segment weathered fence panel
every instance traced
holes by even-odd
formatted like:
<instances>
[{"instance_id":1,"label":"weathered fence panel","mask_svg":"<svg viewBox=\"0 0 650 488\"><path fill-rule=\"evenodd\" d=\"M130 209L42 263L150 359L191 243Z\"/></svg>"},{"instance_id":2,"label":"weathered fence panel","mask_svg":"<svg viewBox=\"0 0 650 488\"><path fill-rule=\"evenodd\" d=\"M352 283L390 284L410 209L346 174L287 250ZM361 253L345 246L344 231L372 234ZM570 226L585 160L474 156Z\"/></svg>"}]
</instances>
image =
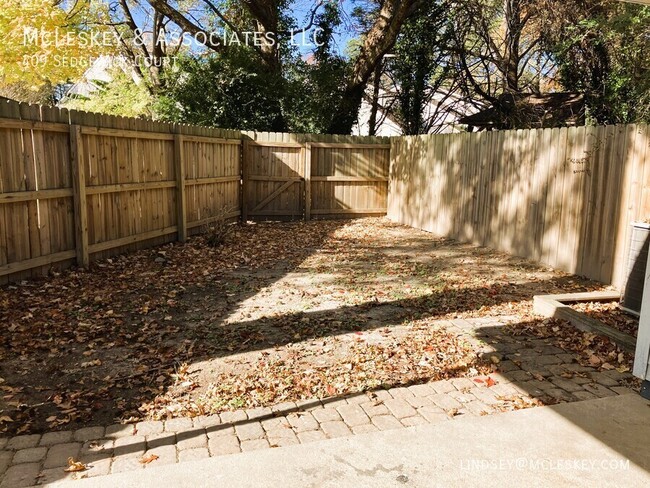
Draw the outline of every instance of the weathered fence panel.
<instances>
[{"instance_id":1,"label":"weathered fence panel","mask_svg":"<svg viewBox=\"0 0 650 488\"><path fill-rule=\"evenodd\" d=\"M228 209L227 218L240 215L241 132L114 117L7 102L0 104L0 280L17 279L49 271L52 266L67 266L75 260L84 267L89 261L133 249L184 238Z\"/></svg>"},{"instance_id":2,"label":"weathered fence panel","mask_svg":"<svg viewBox=\"0 0 650 488\"><path fill-rule=\"evenodd\" d=\"M244 136L238 131L156 122L7 102L0 103L0 282L46 273L53 267L64 267L76 262L84 267L91 261L131 250L186 238L217 218L236 218L244 208L247 217L268 219L325 218L367 214L386 214L389 139L271 133L248 133ZM312 158L311 143L319 147Z\"/></svg>"},{"instance_id":3,"label":"weathered fence panel","mask_svg":"<svg viewBox=\"0 0 650 488\"><path fill-rule=\"evenodd\" d=\"M619 286L623 285L623 265L632 221L650 220L650 136L647 125L620 125L613 126L501 131L396 138L392 140L390 190L388 216L393 220L427 230L435 234L490 247L540 262L553 267Z\"/></svg>"}]
</instances>

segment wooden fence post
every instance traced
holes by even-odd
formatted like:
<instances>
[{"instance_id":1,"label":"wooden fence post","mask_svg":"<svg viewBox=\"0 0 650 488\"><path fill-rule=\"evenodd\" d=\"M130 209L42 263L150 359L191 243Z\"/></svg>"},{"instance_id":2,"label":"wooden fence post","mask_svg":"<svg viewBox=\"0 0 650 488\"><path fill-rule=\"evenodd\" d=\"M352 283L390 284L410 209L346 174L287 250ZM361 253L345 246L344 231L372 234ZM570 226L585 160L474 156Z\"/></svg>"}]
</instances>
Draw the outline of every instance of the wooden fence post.
<instances>
[{"instance_id":1,"label":"wooden fence post","mask_svg":"<svg viewBox=\"0 0 650 488\"><path fill-rule=\"evenodd\" d=\"M69 134L70 146L71 168L73 184L74 215L75 229L75 238L76 258L78 266L83 268L87 268L89 264L89 252L88 231L87 208L85 174L85 166L83 158L83 145L81 127L78 125L71 125Z\"/></svg>"},{"instance_id":2,"label":"wooden fence post","mask_svg":"<svg viewBox=\"0 0 650 488\"><path fill-rule=\"evenodd\" d=\"M248 197L247 193L248 187L248 182L247 180L248 176L247 159L250 151L249 146L248 140L244 140L242 145L241 172L242 184L241 189L242 193L241 208L241 214L242 222L246 223L248 219Z\"/></svg>"},{"instance_id":3,"label":"wooden fence post","mask_svg":"<svg viewBox=\"0 0 650 488\"><path fill-rule=\"evenodd\" d=\"M174 158L177 189L177 218L178 240L181 242L185 242L187 238L187 218L186 205L185 182L185 170L183 154L183 136L180 134L174 134Z\"/></svg>"},{"instance_id":4,"label":"wooden fence post","mask_svg":"<svg viewBox=\"0 0 650 488\"><path fill-rule=\"evenodd\" d=\"M310 142L305 143L305 173L304 177L305 185L305 220L308 221L311 219L311 183L312 169L311 152L312 146Z\"/></svg>"}]
</instances>

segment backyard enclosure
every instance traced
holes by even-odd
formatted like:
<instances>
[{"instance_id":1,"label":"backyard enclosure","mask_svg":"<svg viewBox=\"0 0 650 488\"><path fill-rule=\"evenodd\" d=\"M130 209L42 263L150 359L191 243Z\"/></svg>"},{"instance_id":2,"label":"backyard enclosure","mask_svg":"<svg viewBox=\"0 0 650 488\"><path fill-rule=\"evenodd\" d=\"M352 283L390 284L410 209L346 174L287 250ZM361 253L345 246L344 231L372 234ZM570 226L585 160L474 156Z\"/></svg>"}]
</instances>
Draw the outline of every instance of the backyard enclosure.
<instances>
[{"instance_id":1,"label":"backyard enclosure","mask_svg":"<svg viewBox=\"0 0 650 488\"><path fill-rule=\"evenodd\" d=\"M160 123L6 102L0 105L0 280L15 279L48 271L53 264L64 266L76 261L81 264L136 248L184 239L227 211L226 218L243 217L257 219L296 219L354 214L385 214L387 203L387 183L390 146L385 138L314 136L262 133L243 134L239 131Z\"/></svg>"},{"instance_id":2,"label":"backyard enclosure","mask_svg":"<svg viewBox=\"0 0 650 488\"><path fill-rule=\"evenodd\" d=\"M0 281L47 272L53 264L82 263L140 247L184 239L227 210L228 218L286 220L388 215L390 219L443 236L490 247L620 287L625 284L624 265L632 222L650 219L650 142L647 125L635 125L485 132L391 138L243 132L105 116L7 102L0 105Z\"/></svg>"}]
</instances>

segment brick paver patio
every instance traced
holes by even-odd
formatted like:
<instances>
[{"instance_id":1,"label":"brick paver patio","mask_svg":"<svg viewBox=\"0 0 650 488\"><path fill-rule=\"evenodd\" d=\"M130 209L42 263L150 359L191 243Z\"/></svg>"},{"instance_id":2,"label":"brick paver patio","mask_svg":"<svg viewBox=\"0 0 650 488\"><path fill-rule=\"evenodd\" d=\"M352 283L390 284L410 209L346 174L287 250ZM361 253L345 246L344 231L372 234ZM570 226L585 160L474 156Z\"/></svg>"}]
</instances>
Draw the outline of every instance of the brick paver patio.
<instances>
[{"instance_id":1,"label":"brick paver patio","mask_svg":"<svg viewBox=\"0 0 650 488\"><path fill-rule=\"evenodd\" d=\"M54 484L59 481L107 474L248 451L316 441L332 438L452 420L459 416L483 416L510 408L510 404L538 398L546 401L569 402L627 393L629 389L622 385L631 375L614 370L601 372L577 363L574 355L552 345L548 339L508 335L501 326L517 318L499 318L444 321L446 328L464 336L476 345L477 353L496 355L499 360L498 371L490 376L496 383L491 386L468 378L460 378L358 394L346 397L285 403L271 407L236 411L191 419L185 418L101 427L88 427L73 431L48 432L42 435L26 435L0 439L0 488L18 488L26 486ZM89 469L76 473L64 473L69 457L85 463Z\"/></svg>"}]
</instances>

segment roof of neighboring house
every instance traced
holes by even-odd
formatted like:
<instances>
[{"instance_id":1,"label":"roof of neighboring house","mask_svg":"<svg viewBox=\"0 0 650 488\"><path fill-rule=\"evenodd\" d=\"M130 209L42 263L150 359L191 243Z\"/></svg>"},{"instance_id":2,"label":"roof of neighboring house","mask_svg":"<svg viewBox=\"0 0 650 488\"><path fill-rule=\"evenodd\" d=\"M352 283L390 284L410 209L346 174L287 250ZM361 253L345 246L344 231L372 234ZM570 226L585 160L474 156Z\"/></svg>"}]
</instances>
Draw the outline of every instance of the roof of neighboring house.
<instances>
[{"instance_id":1,"label":"roof of neighboring house","mask_svg":"<svg viewBox=\"0 0 650 488\"><path fill-rule=\"evenodd\" d=\"M541 128L583 125L585 121L585 99L583 94L563 92L562 93L534 94L504 94L499 97L498 102L499 106L494 105L475 114L459 118L457 122L473 127L484 129L533 128Z\"/></svg>"}]
</instances>

